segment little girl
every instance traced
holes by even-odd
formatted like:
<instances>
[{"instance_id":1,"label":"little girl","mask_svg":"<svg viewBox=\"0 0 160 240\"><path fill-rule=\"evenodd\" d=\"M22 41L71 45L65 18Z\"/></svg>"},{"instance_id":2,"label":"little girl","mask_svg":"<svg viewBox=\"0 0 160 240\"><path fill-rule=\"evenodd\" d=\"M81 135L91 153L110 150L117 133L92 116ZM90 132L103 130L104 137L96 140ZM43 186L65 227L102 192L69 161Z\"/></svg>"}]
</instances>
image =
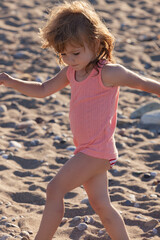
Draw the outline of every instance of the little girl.
<instances>
[{"instance_id":1,"label":"little girl","mask_svg":"<svg viewBox=\"0 0 160 240\"><path fill-rule=\"evenodd\" d=\"M55 77L43 83L32 82L28 82L13 78L5 73L1 73L0 78L0 83L7 87L13 88L26 95L33 97L43 98L56 92L70 84L71 88L70 119L71 129L73 133L73 138L76 149L73 156L60 170L47 186L47 197L44 211L39 230L35 238L37 240L51 240L61 221L64 214L64 207L63 198L66 193L81 185L83 185L88 195L89 200L92 207L99 216L105 228L112 240L128 240L129 238L122 218L116 209L112 206L108 192L107 177L107 170L111 169L117 161L118 155L117 150L115 145L114 134L116 123L117 108L119 92L119 86L127 86L160 95L160 83L148 78L135 74L124 67L115 63L112 54L114 38L100 19L90 4L82 1L63 2L53 8L49 16L48 22L40 31L43 42L42 48L52 47L58 56L60 62L66 65Z\"/></svg>"}]
</instances>

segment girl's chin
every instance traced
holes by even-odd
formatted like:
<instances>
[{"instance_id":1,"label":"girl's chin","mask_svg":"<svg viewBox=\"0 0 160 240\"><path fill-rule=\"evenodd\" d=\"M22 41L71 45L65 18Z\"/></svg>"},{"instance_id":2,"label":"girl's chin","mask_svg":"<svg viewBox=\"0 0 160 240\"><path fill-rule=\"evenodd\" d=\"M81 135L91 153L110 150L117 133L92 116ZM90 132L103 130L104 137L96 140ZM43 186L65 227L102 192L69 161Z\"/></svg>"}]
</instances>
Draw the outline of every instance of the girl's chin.
<instances>
[{"instance_id":1,"label":"girl's chin","mask_svg":"<svg viewBox=\"0 0 160 240\"><path fill-rule=\"evenodd\" d=\"M78 65L72 65L72 68L76 69L75 68L77 69L78 67Z\"/></svg>"}]
</instances>

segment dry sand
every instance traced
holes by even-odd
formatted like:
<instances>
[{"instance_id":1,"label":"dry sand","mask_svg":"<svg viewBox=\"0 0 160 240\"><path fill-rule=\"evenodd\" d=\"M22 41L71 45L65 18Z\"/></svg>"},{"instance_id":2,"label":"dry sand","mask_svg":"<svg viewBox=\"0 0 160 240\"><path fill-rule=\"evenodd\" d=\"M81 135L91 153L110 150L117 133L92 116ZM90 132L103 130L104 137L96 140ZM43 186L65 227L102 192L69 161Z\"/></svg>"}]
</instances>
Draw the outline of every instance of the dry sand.
<instances>
[{"instance_id":1,"label":"dry sand","mask_svg":"<svg viewBox=\"0 0 160 240\"><path fill-rule=\"evenodd\" d=\"M36 233L43 211L45 200L45 190L48 182L73 153L66 148L73 145L68 116L70 93L69 87L52 96L45 99L33 99L20 94L13 90L0 86L0 105L4 105L8 108L0 115L0 239L7 239L7 234L14 238L20 239L20 234L28 234L22 231L27 231L32 239ZM160 236L160 138L158 128L141 126L138 119L131 119L130 114L140 106L150 101L160 101L155 95L141 92L133 89L121 88L116 135L117 144L119 151L119 161L113 170L109 171L109 180L111 199L114 205L121 213L126 223L131 239L151 239L158 240ZM38 35L38 28L41 27L46 17L47 10L54 4L53 0L6 0L0 2L0 72L5 71L19 78L33 80L40 80L44 81L55 74L59 69L52 50L41 50ZM93 0L92 2L116 38L115 54L117 62L138 73L144 74L156 79L160 76L160 68L159 64L160 58L160 16L159 12L160 0L147 0L139 1L127 0L123 1L113 0ZM66 221L59 227L54 239L86 239L110 239L102 226L99 219L89 205L80 202L87 197L83 188L79 187L65 196L65 204L66 210L65 215ZM87 216L92 220L85 231L79 231L76 227ZM17 124L32 119L30 126L23 128L17 128ZM21 146L10 147L15 143L10 141L20 142ZM75 221L74 216L80 216L79 220ZM153 176L144 174L152 172Z\"/></svg>"}]
</instances>

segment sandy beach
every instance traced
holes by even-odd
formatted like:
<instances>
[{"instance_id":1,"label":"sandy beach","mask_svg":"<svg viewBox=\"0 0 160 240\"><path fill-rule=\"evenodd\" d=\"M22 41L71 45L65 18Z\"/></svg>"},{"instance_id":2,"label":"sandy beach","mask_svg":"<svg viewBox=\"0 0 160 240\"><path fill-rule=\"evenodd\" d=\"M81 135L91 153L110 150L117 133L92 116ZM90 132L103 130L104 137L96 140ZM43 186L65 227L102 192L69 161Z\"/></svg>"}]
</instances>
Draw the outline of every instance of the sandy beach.
<instances>
[{"instance_id":1,"label":"sandy beach","mask_svg":"<svg viewBox=\"0 0 160 240\"><path fill-rule=\"evenodd\" d=\"M70 87L69 86L57 93L44 99L36 99L25 96L12 89L0 86L0 240L20 239L24 236L33 240L40 222L45 202L47 184L55 175L58 171L73 154L74 147L69 122ZM160 112L160 99L155 95L124 87L120 91L117 126L115 135L119 156L116 166L108 172L110 194L113 205L119 210L125 221L131 239L142 240L152 239L156 240L160 239L160 123L155 125L154 116L150 123L144 123L141 119L144 113L138 109L152 102L152 108L144 111L156 110ZM38 35L38 29L44 25L48 11L58 1L50 0L6 0L0 2L0 72L4 71L15 77L27 80L43 82L55 75L60 69L54 54L52 50L42 50L41 41ZM139 1L126 0L122 1L114 0L92 0L91 2L115 37L115 48L114 55L117 62L138 73L160 81L160 16L159 12L160 4L159 0L152 1L148 0ZM81 186L65 195L65 216L53 239L60 240L66 239L81 240L109 240L110 238L89 203L84 188ZM84 222L85 229L80 229Z\"/></svg>"}]
</instances>

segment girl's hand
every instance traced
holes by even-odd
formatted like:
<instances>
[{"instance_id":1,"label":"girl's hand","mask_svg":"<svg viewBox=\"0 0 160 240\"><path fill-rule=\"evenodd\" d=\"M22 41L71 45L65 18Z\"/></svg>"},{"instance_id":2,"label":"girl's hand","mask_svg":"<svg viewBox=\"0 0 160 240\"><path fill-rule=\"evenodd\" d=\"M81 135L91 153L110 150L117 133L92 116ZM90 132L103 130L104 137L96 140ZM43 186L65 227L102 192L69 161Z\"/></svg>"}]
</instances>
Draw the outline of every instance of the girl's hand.
<instances>
[{"instance_id":1,"label":"girl's hand","mask_svg":"<svg viewBox=\"0 0 160 240\"><path fill-rule=\"evenodd\" d=\"M9 85L7 84L11 78L9 75L3 72L3 73L0 74L0 85L3 85L7 87Z\"/></svg>"}]
</instances>

